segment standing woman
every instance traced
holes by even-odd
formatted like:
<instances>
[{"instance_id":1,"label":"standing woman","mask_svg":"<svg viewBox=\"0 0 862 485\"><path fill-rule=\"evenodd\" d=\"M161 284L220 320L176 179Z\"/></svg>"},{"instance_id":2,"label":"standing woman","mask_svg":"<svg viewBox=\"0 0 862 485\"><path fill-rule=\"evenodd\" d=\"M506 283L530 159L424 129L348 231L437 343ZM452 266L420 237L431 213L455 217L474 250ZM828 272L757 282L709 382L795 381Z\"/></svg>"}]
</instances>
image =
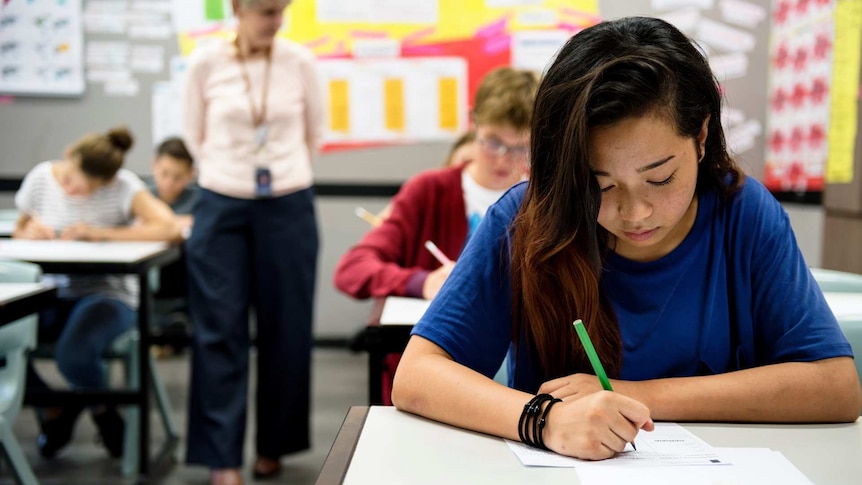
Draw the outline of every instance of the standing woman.
<instances>
[{"instance_id":1,"label":"standing woman","mask_svg":"<svg viewBox=\"0 0 862 485\"><path fill-rule=\"evenodd\" d=\"M280 471L279 457L309 448L309 407L312 310L318 245L310 162L322 123L322 104L311 52L277 36L288 0L232 0L238 22L235 39L212 43L197 49L190 58L185 99L185 136L199 166L200 197L193 214L195 225L187 244L190 307L194 330L187 462L209 466L211 484L240 484L246 414L250 336L248 318L250 305L255 311L257 326L258 391L255 477L271 477Z\"/></svg>"}]
</instances>

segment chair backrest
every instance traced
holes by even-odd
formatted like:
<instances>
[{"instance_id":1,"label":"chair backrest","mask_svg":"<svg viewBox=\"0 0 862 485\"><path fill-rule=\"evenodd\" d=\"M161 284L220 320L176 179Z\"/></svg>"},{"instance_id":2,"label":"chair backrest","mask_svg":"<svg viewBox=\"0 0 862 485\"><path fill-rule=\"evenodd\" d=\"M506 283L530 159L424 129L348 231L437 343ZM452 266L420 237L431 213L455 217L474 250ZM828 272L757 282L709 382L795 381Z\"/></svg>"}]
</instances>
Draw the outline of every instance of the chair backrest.
<instances>
[{"instance_id":1,"label":"chair backrest","mask_svg":"<svg viewBox=\"0 0 862 485\"><path fill-rule=\"evenodd\" d=\"M811 268L812 274L823 292L850 293L862 293L862 275L839 271L816 268Z\"/></svg>"},{"instance_id":2,"label":"chair backrest","mask_svg":"<svg viewBox=\"0 0 862 485\"><path fill-rule=\"evenodd\" d=\"M7 283L27 283L38 282L42 274L41 267L36 264L27 262L11 260L4 260L0 259L0 282Z\"/></svg>"},{"instance_id":3,"label":"chair backrest","mask_svg":"<svg viewBox=\"0 0 862 485\"><path fill-rule=\"evenodd\" d=\"M27 358L29 351L35 348L38 322L36 315L31 315L0 327L0 355L3 361L0 367L0 413L9 423L14 422L21 407L25 384ZM38 282L41 276L41 269L38 265L24 262L0 260L0 282L17 283Z\"/></svg>"}]
</instances>

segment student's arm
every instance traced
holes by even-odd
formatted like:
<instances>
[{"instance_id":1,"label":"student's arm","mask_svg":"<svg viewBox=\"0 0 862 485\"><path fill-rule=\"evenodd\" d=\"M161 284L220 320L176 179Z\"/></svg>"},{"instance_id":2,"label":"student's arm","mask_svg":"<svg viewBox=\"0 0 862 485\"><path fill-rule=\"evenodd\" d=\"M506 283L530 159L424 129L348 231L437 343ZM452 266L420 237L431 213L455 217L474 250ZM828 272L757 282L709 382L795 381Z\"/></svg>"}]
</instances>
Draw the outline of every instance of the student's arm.
<instances>
[{"instance_id":1,"label":"student's arm","mask_svg":"<svg viewBox=\"0 0 862 485\"><path fill-rule=\"evenodd\" d=\"M655 420L682 421L776 422L851 422L858 419L862 403L859 393L860 386L852 358L838 357L811 362L792 362L776 364L711 376L659 379L639 382L611 380L615 392L628 396L647 405ZM586 374L580 374L549 381L538 392L547 392L557 397L576 399L602 390L595 376Z\"/></svg>"},{"instance_id":2,"label":"student's arm","mask_svg":"<svg viewBox=\"0 0 862 485\"><path fill-rule=\"evenodd\" d=\"M83 224L72 225L65 228L61 235L63 239L87 240L92 241L164 241L177 242L182 240L182 230L169 206L154 196L147 190L143 188L136 192L132 199L131 210L133 217L139 220L137 224L120 227L95 227Z\"/></svg>"},{"instance_id":3,"label":"student's arm","mask_svg":"<svg viewBox=\"0 0 862 485\"><path fill-rule=\"evenodd\" d=\"M44 198L44 187L46 179L50 176L50 164L40 164L26 175L14 198L19 214L12 236L13 238L28 239L54 239L56 235L53 228L42 223L38 216L38 210L37 201Z\"/></svg>"},{"instance_id":4,"label":"student's arm","mask_svg":"<svg viewBox=\"0 0 862 485\"><path fill-rule=\"evenodd\" d=\"M519 440L518 421L524 406L533 396L527 393L506 387L456 362L436 344L419 336L413 336L401 358L395 378L392 396L393 404L399 409L452 425L513 440ZM554 405L548 415L543 437L546 446L561 454L594 460L608 458L625 448L626 443L633 441L640 428L653 430L649 409L642 404L619 393L598 392L581 399L565 400Z\"/></svg>"},{"instance_id":5,"label":"student's arm","mask_svg":"<svg viewBox=\"0 0 862 485\"><path fill-rule=\"evenodd\" d=\"M39 219L28 214L21 214L16 222L12 237L20 239L42 240L55 238L55 233L54 229L42 223Z\"/></svg>"},{"instance_id":6,"label":"student's arm","mask_svg":"<svg viewBox=\"0 0 862 485\"><path fill-rule=\"evenodd\" d=\"M370 230L357 245L348 250L338 263L334 276L334 284L341 291L355 298L394 296L422 296L407 294L407 285L410 278L417 274L428 274L425 269L417 267L407 267L408 251L424 251L423 242L418 240L423 211L434 209L426 207L427 193L431 188L421 175L406 183L393 200L393 209L390 217L379 226Z\"/></svg>"}]
</instances>

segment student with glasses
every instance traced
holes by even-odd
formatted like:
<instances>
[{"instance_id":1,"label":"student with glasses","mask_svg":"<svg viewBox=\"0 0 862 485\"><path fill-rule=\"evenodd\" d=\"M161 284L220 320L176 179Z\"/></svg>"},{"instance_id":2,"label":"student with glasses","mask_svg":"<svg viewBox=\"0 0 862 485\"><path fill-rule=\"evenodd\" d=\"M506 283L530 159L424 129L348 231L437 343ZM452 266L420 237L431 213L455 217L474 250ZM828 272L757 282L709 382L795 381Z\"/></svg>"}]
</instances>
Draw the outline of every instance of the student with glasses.
<instances>
[{"instance_id":1,"label":"student with glasses","mask_svg":"<svg viewBox=\"0 0 862 485\"><path fill-rule=\"evenodd\" d=\"M533 72L505 67L492 71L484 77L476 93L473 112L476 138L480 142L474 158L464 165L423 172L407 181L392 201L392 212L382 225L370 231L341 258L334 275L335 287L358 300L371 297L404 296L430 299L435 296L452 269L453 264L441 264L424 246L426 241L434 242L449 259L456 260L488 208L512 185L525 178L528 168L529 132L538 77ZM384 403L389 401L388 392L384 381Z\"/></svg>"}]
</instances>

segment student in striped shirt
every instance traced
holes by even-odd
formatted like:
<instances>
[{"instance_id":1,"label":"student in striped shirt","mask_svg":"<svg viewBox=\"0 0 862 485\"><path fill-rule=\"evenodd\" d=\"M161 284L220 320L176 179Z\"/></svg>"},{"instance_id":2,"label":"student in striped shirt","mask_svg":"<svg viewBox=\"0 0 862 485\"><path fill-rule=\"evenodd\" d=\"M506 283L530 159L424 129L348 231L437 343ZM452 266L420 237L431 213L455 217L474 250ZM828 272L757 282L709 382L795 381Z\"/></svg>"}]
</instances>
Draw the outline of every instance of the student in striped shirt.
<instances>
[{"instance_id":1,"label":"student in striped shirt","mask_svg":"<svg viewBox=\"0 0 862 485\"><path fill-rule=\"evenodd\" d=\"M104 134L88 134L66 149L64 159L39 163L28 173L15 197L15 203L21 214L12 237L37 240L54 239L96 241L119 240L180 240L181 231L168 206L152 195L136 175L121 167L134 139L126 128L115 128ZM101 388L107 383L101 356L114 339L132 327L136 319L138 287L134 277L121 275L49 275L50 280L58 287L58 301L55 307L40 314L39 342L55 342L57 364L61 373L73 388ZM37 443L42 457L51 458L70 441L80 407L40 409L38 413L42 432ZM122 455L123 421L113 406L95 406L90 410L105 445L113 458ZM48 387L31 366L27 386Z\"/></svg>"}]
</instances>

